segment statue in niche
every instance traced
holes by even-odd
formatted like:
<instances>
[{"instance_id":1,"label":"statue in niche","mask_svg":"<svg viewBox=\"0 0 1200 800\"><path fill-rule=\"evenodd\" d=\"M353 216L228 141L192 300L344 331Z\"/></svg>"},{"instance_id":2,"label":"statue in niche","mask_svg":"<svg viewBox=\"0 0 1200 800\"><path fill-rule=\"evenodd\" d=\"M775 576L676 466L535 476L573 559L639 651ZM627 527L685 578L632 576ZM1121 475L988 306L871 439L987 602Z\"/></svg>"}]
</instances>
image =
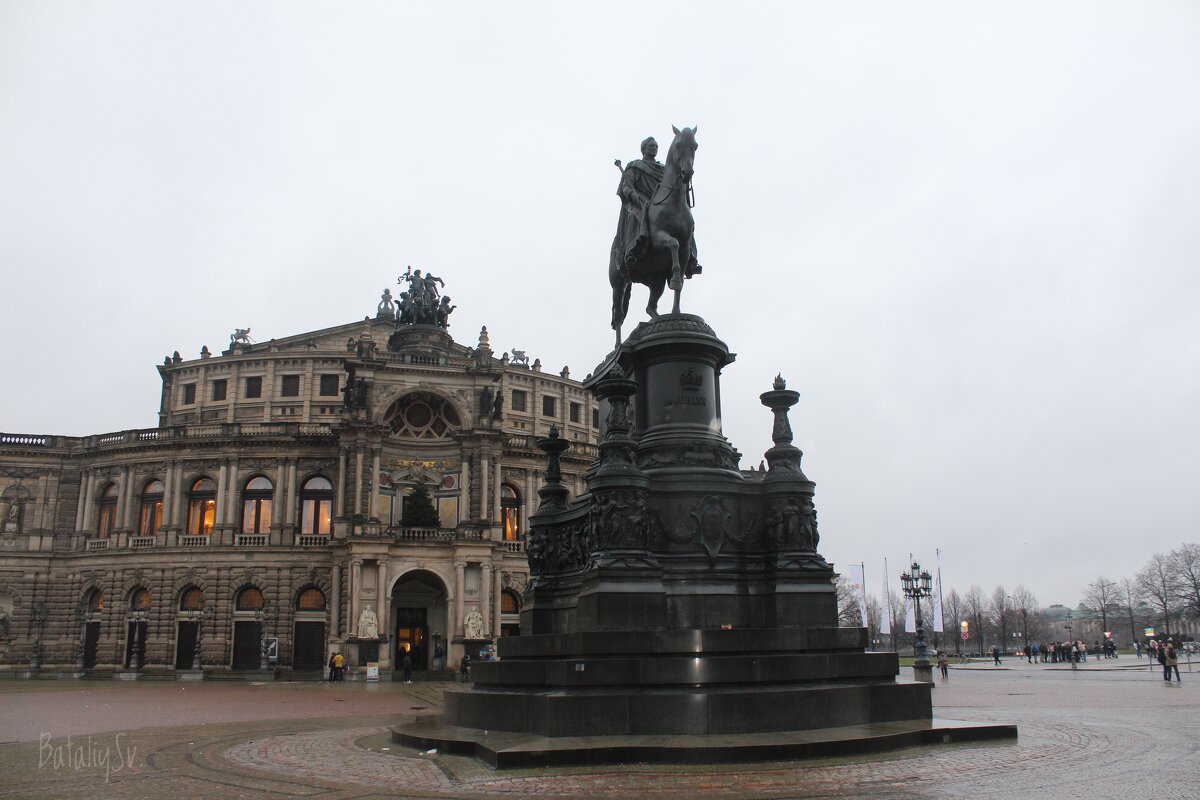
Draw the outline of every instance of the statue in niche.
<instances>
[{"instance_id":1,"label":"statue in niche","mask_svg":"<svg viewBox=\"0 0 1200 800\"><path fill-rule=\"evenodd\" d=\"M490 387L484 386L480 392L479 401L480 413L484 416L490 413L493 405L493 395Z\"/></svg>"},{"instance_id":2,"label":"statue in niche","mask_svg":"<svg viewBox=\"0 0 1200 800\"><path fill-rule=\"evenodd\" d=\"M503 411L503 395L499 390L495 394L492 406L492 420L497 421L501 420Z\"/></svg>"},{"instance_id":3,"label":"statue in niche","mask_svg":"<svg viewBox=\"0 0 1200 800\"><path fill-rule=\"evenodd\" d=\"M464 622L464 638L471 640L477 640L484 638L484 627L482 615L478 609L472 609L466 616Z\"/></svg>"},{"instance_id":4,"label":"statue in niche","mask_svg":"<svg viewBox=\"0 0 1200 800\"><path fill-rule=\"evenodd\" d=\"M0 605L0 641L7 641L10 637L10 617L7 609Z\"/></svg>"},{"instance_id":5,"label":"statue in niche","mask_svg":"<svg viewBox=\"0 0 1200 800\"><path fill-rule=\"evenodd\" d=\"M20 501L14 500L9 503L4 522L4 533L15 533L19 531L20 515L21 510Z\"/></svg>"},{"instance_id":6,"label":"statue in niche","mask_svg":"<svg viewBox=\"0 0 1200 800\"><path fill-rule=\"evenodd\" d=\"M358 623L358 638L363 639L377 639L379 636L379 626L378 619L372 607L368 605L361 611Z\"/></svg>"}]
</instances>

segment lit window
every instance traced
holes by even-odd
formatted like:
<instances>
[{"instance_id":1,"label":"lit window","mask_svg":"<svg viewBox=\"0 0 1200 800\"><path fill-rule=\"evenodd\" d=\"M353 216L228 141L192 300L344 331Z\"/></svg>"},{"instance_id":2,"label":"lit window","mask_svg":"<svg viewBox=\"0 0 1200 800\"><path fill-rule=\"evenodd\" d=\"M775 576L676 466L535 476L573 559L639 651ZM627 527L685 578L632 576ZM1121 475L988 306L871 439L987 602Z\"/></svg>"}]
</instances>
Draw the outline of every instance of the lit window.
<instances>
[{"instance_id":1,"label":"lit window","mask_svg":"<svg viewBox=\"0 0 1200 800\"><path fill-rule=\"evenodd\" d=\"M212 532L215 522L216 486L211 479L205 477L197 480L193 483L189 496L187 535L207 535Z\"/></svg>"},{"instance_id":2,"label":"lit window","mask_svg":"<svg viewBox=\"0 0 1200 800\"><path fill-rule=\"evenodd\" d=\"M212 401L222 401L226 400L227 388L227 379L212 380L211 387L211 397Z\"/></svg>"},{"instance_id":3,"label":"lit window","mask_svg":"<svg viewBox=\"0 0 1200 800\"><path fill-rule=\"evenodd\" d=\"M104 606L102 592L98 589L94 589L89 594L87 598L86 603L88 610L92 612L98 612L103 610Z\"/></svg>"},{"instance_id":4,"label":"lit window","mask_svg":"<svg viewBox=\"0 0 1200 800\"><path fill-rule=\"evenodd\" d=\"M236 610L241 611L254 611L262 609L264 605L264 598L261 592L257 587L249 586L242 589L237 596L236 603Z\"/></svg>"},{"instance_id":5,"label":"lit window","mask_svg":"<svg viewBox=\"0 0 1200 800\"><path fill-rule=\"evenodd\" d=\"M245 379L245 397L249 399L258 398L262 396L262 376L250 376Z\"/></svg>"},{"instance_id":6,"label":"lit window","mask_svg":"<svg viewBox=\"0 0 1200 800\"><path fill-rule=\"evenodd\" d=\"M97 530L97 537L106 538L112 533L115 527L118 497L118 490L116 484L110 483L104 489L99 500L99 512Z\"/></svg>"},{"instance_id":7,"label":"lit window","mask_svg":"<svg viewBox=\"0 0 1200 800\"><path fill-rule=\"evenodd\" d=\"M527 411L527 392L520 390L513 390L511 405L513 411Z\"/></svg>"},{"instance_id":8,"label":"lit window","mask_svg":"<svg viewBox=\"0 0 1200 800\"><path fill-rule=\"evenodd\" d=\"M324 611L326 607L326 599L324 593L319 589L315 587L308 587L300 592L297 599L297 610L302 611Z\"/></svg>"},{"instance_id":9,"label":"lit window","mask_svg":"<svg viewBox=\"0 0 1200 800\"><path fill-rule=\"evenodd\" d=\"M154 536L158 533L162 523L164 484L156 478L145 485L141 498L141 512L138 533L142 537Z\"/></svg>"},{"instance_id":10,"label":"lit window","mask_svg":"<svg viewBox=\"0 0 1200 800\"><path fill-rule=\"evenodd\" d=\"M521 535L520 524L520 510L521 502L517 491L508 484L501 484L501 507L504 541L518 541Z\"/></svg>"},{"instance_id":11,"label":"lit window","mask_svg":"<svg viewBox=\"0 0 1200 800\"><path fill-rule=\"evenodd\" d=\"M184 611L197 611L201 608L203 596L202 590L196 587L190 587L181 594L180 603L180 609Z\"/></svg>"},{"instance_id":12,"label":"lit window","mask_svg":"<svg viewBox=\"0 0 1200 800\"><path fill-rule=\"evenodd\" d=\"M268 534L270 529L273 488L271 481L264 477L260 476L252 479L246 484L243 494L243 519L242 532L248 534Z\"/></svg>"},{"instance_id":13,"label":"lit window","mask_svg":"<svg viewBox=\"0 0 1200 800\"><path fill-rule=\"evenodd\" d=\"M298 397L300 393L299 387L300 375L283 375L281 385L281 396L288 397Z\"/></svg>"},{"instance_id":14,"label":"lit window","mask_svg":"<svg viewBox=\"0 0 1200 800\"><path fill-rule=\"evenodd\" d=\"M338 396L340 379L339 375L335 374L326 374L320 376L319 383L319 396Z\"/></svg>"},{"instance_id":15,"label":"lit window","mask_svg":"<svg viewBox=\"0 0 1200 800\"><path fill-rule=\"evenodd\" d=\"M329 535L331 530L333 487L329 480L323 477L318 476L309 479L304 484L300 495L301 505L301 535Z\"/></svg>"},{"instance_id":16,"label":"lit window","mask_svg":"<svg viewBox=\"0 0 1200 800\"><path fill-rule=\"evenodd\" d=\"M145 588L138 588L130 595L130 610L137 611L146 610L150 608L150 594Z\"/></svg>"}]
</instances>

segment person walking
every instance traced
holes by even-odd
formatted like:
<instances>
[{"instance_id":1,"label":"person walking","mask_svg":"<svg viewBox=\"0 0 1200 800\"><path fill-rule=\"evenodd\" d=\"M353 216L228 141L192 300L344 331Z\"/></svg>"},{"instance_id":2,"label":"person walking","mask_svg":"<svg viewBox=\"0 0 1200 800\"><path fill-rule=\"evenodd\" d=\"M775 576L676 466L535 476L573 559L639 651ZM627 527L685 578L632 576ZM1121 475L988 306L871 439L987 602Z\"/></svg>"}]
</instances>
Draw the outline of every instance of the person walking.
<instances>
[{"instance_id":1,"label":"person walking","mask_svg":"<svg viewBox=\"0 0 1200 800\"><path fill-rule=\"evenodd\" d=\"M471 662L470 653L465 653L460 662L460 669L461 679L464 683L468 681L470 672Z\"/></svg>"},{"instance_id":2,"label":"person walking","mask_svg":"<svg viewBox=\"0 0 1200 800\"><path fill-rule=\"evenodd\" d=\"M938 654L937 665L943 678L944 679L948 679L948 660L945 651L939 651Z\"/></svg>"},{"instance_id":3,"label":"person walking","mask_svg":"<svg viewBox=\"0 0 1200 800\"><path fill-rule=\"evenodd\" d=\"M344 656L339 652L335 652L333 659L334 671L334 681L344 681L345 661Z\"/></svg>"},{"instance_id":4,"label":"person walking","mask_svg":"<svg viewBox=\"0 0 1200 800\"><path fill-rule=\"evenodd\" d=\"M1174 671L1176 681L1181 683L1181 680L1178 667L1178 655L1172 642L1168 640L1159 648L1159 660L1163 667L1163 673L1164 681L1170 683L1172 670Z\"/></svg>"},{"instance_id":5,"label":"person walking","mask_svg":"<svg viewBox=\"0 0 1200 800\"><path fill-rule=\"evenodd\" d=\"M404 656L402 662L404 683L408 684L412 684L412 659L409 650L406 648L404 652Z\"/></svg>"},{"instance_id":6,"label":"person walking","mask_svg":"<svg viewBox=\"0 0 1200 800\"><path fill-rule=\"evenodd\" d=\"M998 666L1001 665L1000 650L998 645L993 645L992 652L993 657L994 661L994 665Z\"/></svg>"},{"instance_id":7,"label":"person walking","mask_svg":"<svg viewBox=\"0 0 1200 800\"><path fill-rule=\"evenodd\" d=\"M336 679L336 668L335 663L336 651L335 653L331 653L328 664L328 681L333 683Z\"/></svg>"}]
</instances>

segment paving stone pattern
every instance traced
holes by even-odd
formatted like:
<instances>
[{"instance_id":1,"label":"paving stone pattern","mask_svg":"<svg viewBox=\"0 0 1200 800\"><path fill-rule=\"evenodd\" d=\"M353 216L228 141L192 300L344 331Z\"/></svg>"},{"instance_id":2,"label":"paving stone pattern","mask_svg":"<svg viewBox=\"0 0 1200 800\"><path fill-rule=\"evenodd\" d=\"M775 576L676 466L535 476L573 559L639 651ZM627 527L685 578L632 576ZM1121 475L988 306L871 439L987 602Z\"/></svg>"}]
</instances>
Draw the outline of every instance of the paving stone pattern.
<instances>
[{"instance_id":1,"label":"paving stone pattern","mask_svg":"<svg viewBox=\"0 0 1200 800\"><path fill-rule=\"evenodd\" d=\"M916 748L882 756L752 765L688 766L652 765L497 772L472 759L420 754L391 744L386 729L403 715L436 713L440 689L420 686L191 687L201 720L183 725L177 704L153 702L156 687L87 687L89 704L134 704L142 709L142 724L100 734L100 716L78 709L79 693L59 687L0 686L0 739L8 739L10 711L16 709L20 732L40 726L56 733L50 743L60 744L68 733L91 734L93 752L114 748L118 731L124 753L136 747L133 767L107 773L93 762L76 769L43 763L47 752L34 738L0 747L0 798L227 798L516 797L706 797L717 798L866 797L902 800L921 798L1011 798L1030 791L1098 800L1147 796L1162 800L1200 797L1195 775L1200 755L1200 673L1183 672L1183 684L1165 685L1157 671L1123 668L1064 670L1012 664L1003 669L958 669L934 693L937 716L976 721L1015 721L1021 729L1018 742ZM247 709L261 709L263 720L247 720ZM124 711L113 715L126 725L130 716Z\"/></svg>"}]
</instances>

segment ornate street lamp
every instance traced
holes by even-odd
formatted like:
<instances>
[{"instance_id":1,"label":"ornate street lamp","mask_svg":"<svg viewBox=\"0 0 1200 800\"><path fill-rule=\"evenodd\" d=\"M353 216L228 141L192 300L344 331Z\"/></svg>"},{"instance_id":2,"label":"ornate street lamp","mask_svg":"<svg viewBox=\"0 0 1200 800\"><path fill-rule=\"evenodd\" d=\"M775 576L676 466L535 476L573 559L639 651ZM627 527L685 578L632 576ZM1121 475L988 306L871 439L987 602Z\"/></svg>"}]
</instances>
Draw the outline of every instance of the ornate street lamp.
<instances>
[{"instance_id":1,"label":"ornate street lamp","mask_svg":"<svg viewBox=\"0 0 1200 800\"><path fill-rule=\"evenodd\" d=\"M74 652L74 661L76 670L81 672L84 668L84 659L86 632L86 624L89 610L86 602L80 601L74 609L73 617L76 628L79 633L76 642Z\"/></svg>"},{"instance_id":2,"label":"ornate street lamp","mask_svg":"<svg viewBox=\"0 0 1200 800\"><path fill-rule=\"evenodd\" d=\"M197 671L202 670L202 647L204 624L214 614L214 609L210 606L193 612L196 625L195 639L194 643L192 664L191 669Z\"/></svg>"},{"instance_id":3,"label":"ornate street lamp","mask_svg":"<svg viewBox=\"0 0 1200 800\"><path fill-rule=\"evenodd\" d=\"M42 663L42 640L43 630L48 617L48 609L44 603L38 602L31 607L31 619L34 630L34 637L31 664L32 670L40 670Z\"/></svg>"},{"instance_id":4,"label":"ornate street lamp","mask_svg":"<svg viewBox=\"0 0 1200 800\"><path fill-rule=\"evenodd\" d=\"M269 650L267 631L271 621L271 607L269 603L264 601L263 607L260 611L260 670L265 670L269 669L269 662L268 658Z\"/></svg>"},{"instance_id":5,"label":"ornate street lamp","mask_svg":"<svg viewBox=\"0 0 1200 800\"><path fill-rule=\"evenodd\" d=\"M143 609L136 609L130 613L130 618L133 623L133 638L130 656L130 670L137 671L141 669L141 650L143 643L141 640L141 633L143 624L147 619L147 612Z\"/></svg>"},{"instance_id":6,"label":"ornate street lamp","mask_svg":"<svg viewBox=\"0 0 1200 800\"><path fill-rule=\"evenodd\" d=\"M913 561L909 571L901 575L904 595L915 602L916 634L914 672L914 681L933 683L932 667L928 658L921 608L921 599L932 597L932 577L930 573L922 570L918 562Z\"/></svg>"}]
</instances>

